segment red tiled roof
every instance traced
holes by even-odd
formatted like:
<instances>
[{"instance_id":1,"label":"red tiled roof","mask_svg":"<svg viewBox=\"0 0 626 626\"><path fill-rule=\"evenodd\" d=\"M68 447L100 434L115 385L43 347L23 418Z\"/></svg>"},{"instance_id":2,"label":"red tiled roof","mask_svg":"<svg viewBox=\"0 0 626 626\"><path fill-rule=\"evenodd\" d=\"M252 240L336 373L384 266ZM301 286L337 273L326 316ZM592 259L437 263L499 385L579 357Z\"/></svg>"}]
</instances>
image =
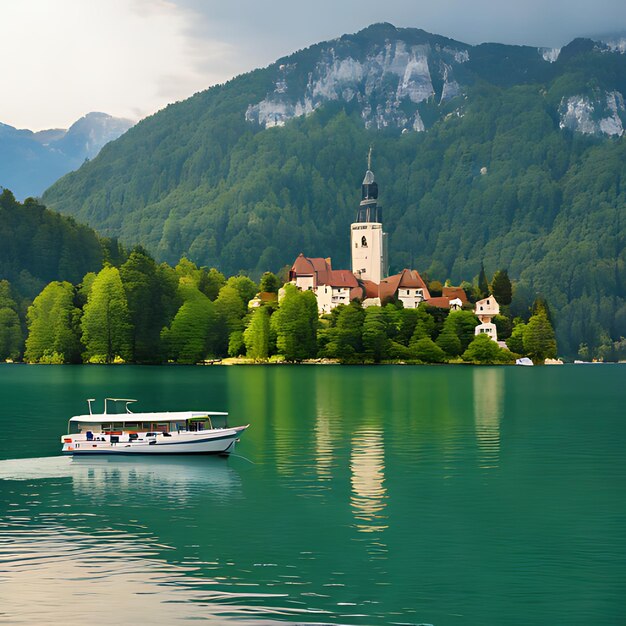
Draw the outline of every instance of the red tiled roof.
<instances>
[{"instance_id":1,"label":"red tiled roof","mask_svg":"<svg viewBox=\"0 0 626 626\"><path fill-rule=\"evenodd\" d=\"M388 297L395 297L399 288L409 288L422 289L425 300L431 297L426 285L417 270L404 269L400 274L394 275L382 280L379 286L379 296L382 300Z\"/></svg>"},{"instance_id":2,"label":"red tiled roof","mask_svg":"<svg viewBox=\"0 0 626 626\"><path fill-rule=\"evenodd\" d=\"M326 282L320 281L323 284L327 284L333 287L347 287L351 288L358 287L358 282L353 273L348 270L329 270Z\"/></svg>"},{"instance_id":3,"label":"red tiled roof","mask_svg":"<svg viewBox=\"0 0 626 626\"><path fill-rule=\"evenodd\" d=\"M290 269L290 279L292 280L299 276L311 276L315 277L315 285L324 284L328 284L328 277L332 270L330 258L307 258L301 252Z\"/></svg>"},{"instance_id":4,"label":"red tiled roof","mask_svg":"<svg viewBox=\"0 0 626 626\"><path fill-rule=\"evenodd\" d=\"M314 271L314 268L311 260L304 256L301 252L294 262L291 268L291 273L294 273L298 275L313 275Z\"/></svg>"},{"instance_id":5,"label":"red tiled roof","mask_svg":"<svg viewBox=\"0 0 626 626\"><path fill-rule=\"evenodd\" d=\"M467 304L468 300L465 291L462 287L443 287L442 292L442 296L446 297L450 300L457 298L461 300L463 304Z\"/></svg>"},{"instance_id":6,"label":"red tiled roof","mask_svg":"<svg viewBox=\"0 0 626 626\"><path fill-rule=\"evenodd\" d=\"M450 302L449 298L444 296L429 298L426 301L427 304L434 307L445 308L450 308Z\"/></svg>"},{"instance_id":7,"label":"red tiled roof","mask_svg":"<svg viewBox=\"0 0 626 626\"><path fill-rule=\"evenodd\" d=\"M362 280L361 282L363 286L364 290L364 298L377 298L379 295L379 285L369 280Z\"/></svg>"}]
</instances>

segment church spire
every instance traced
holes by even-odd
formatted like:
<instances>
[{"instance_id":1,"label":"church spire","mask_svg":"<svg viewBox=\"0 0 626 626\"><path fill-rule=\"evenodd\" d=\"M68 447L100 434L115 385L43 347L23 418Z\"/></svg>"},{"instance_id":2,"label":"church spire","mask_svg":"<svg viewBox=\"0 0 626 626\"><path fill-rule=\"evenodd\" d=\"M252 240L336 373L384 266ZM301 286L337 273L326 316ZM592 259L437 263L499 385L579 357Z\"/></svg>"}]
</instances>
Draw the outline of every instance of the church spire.
<instances>
[{"instance_id":1,"label":"church spire","mask_svg":"<svg viewBox=\"0 0 626 626\"><path fill-rule=\"evenodd\" d=\"M357 216L357 222L381 222L382 218L381 211L377 206L378 190L378 186L371 168L372 146L370 146L368 154L367 164L368 168L362 183L362 197Z\"/></svg>"}]
</instances>

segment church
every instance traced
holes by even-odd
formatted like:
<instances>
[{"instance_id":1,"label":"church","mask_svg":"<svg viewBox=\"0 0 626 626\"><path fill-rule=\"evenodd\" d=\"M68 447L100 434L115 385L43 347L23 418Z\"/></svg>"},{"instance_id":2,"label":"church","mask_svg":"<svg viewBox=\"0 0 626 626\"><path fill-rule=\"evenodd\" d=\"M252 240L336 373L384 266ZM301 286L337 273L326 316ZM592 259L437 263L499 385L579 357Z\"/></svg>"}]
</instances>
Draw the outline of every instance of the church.
<instances>
[{"instance_id":1,"label":"church","mask_svg":"<svg viewBox=\"0 0 626 626\"><path fill-rule=\"evenodd\" d=\"M417 308L422 301L441 308L460 308L467 302L463 290L458 288L445 288L442 297L432 298L424 281L417 270L405 269L398 274L388 276L388 237L383 228L382 209L378 204L378 186L371 168L371 150L367 169L362 184L361 200L358 207L355 221L350 225L351 270L333 269L330 258L310 258L301 253L290 268L289 280L300 289L313 291L316 295L320 315L327 313L340 304L348 304L356 298L365 306L379 305L387 299L401 300L405 308Z\"/></svg>"}]
</instances>

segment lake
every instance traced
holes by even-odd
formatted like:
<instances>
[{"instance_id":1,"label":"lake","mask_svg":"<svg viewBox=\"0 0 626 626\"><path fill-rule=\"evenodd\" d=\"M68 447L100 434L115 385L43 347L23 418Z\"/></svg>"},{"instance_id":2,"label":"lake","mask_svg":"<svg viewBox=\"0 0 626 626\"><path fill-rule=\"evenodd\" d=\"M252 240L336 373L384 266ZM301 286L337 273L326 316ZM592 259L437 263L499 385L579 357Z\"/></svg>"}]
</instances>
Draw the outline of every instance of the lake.
<instances>
[{"instance_id":1,"label":"lake","mask_svg":"<svg viewBox=\"0 0 626 626\"><path fill-rule=\"evenodd\" d=\"M446 625L626 624L626 365L600 365L551 367L287 366L184 367L2 365L0 378L0 622L23 624L170 624L199 619L212 624L419 624ZM86 399L106 396L138 398L137 411L202 409L230 411L230 425L251 424L231 458L198 457L73 459L58 456L69 416L86 412Z\"/></svg>"}]
</instances>

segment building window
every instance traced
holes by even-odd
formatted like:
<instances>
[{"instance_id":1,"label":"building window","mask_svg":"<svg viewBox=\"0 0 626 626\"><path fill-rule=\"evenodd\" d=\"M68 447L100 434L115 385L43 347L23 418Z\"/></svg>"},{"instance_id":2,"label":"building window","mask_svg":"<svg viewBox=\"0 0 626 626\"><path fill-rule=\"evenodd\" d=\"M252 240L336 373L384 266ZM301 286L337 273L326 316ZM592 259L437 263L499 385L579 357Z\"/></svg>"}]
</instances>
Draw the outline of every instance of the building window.
<instances>
[{"instance_id":1,"label":"building window","mask_svg":"<svg viewBox=\"0 0 626 626\"><path fill-rule=\"evenodd\" d=\"M363 236L361 240L361 243L362 247L368 247L367 240L365 236Z\"/></svg>"}]
</instances>

